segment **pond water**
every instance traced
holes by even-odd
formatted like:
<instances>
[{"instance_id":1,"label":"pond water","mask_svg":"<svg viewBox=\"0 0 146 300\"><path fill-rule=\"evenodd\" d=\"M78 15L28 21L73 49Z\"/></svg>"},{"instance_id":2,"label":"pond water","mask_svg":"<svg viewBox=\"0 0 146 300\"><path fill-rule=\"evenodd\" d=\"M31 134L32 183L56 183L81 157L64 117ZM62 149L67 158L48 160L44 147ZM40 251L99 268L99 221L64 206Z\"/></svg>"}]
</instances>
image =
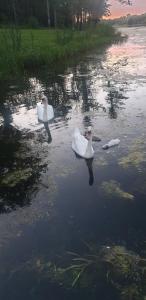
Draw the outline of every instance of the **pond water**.
<instances>
[{"instance_id":1,"label":"pond water","mask_svg":"<svg viewBox=\"0 0 146 300\"><path fill-rule=\"evenodd\" d=\"M96 247L122 247L144 258L146 249L145 237L146 229L146 95L146 26L136 28L123 28L119 30L128 35L128 39L121 44L113 45L106 49L89 53L77 63L72 63L69 67L59 66L54 70L50 69L38 72L13 81L1 84L0 121L0 215L0 298L8 300L27 299L43 300L50 299L54 300L63 299L106 299L110 300L119 299L114 289L105 284L97 287L94 293L90 286L86 289L82 288L68 288L51 281L46 270L50 263L63 266L69 251L84 255L87 251L87 245L96 245ZM77 158L71 149L72 135L75 127L79 128L83 133L90 124L93 128L94 135L101 138L101 142L92 142L95 153L94 159L89 161ZM48 141L48 137L43 125L38 123L36 115L36 106L42 92L46 94L55 111L55 119L49 124L52 140ZM120 145L103 151L102 146L112 138L120 138Z\"/></svg>"}]
</instances>

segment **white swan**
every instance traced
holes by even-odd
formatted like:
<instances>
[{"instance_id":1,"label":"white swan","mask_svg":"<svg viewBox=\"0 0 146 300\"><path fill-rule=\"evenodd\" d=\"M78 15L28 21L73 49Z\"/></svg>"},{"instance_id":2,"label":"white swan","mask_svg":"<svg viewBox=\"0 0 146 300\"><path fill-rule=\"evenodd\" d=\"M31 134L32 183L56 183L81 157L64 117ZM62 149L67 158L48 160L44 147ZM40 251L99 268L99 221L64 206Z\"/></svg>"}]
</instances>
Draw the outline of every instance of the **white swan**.
<instances>
[{"instance_id":1,"label":"white swan","mask_svg":"<svg viewBox=\"0 0 146 300\"><path fill-rule=\"evenodd\" d=\"M78 128L76 128L73 135L72 146L73 151L81 157L87 159L92 158L94 155L94 151L92 145L92 134L90 134L89 139L88 141L83 135L82 136Z\"/></svg>"},{"instance_id":2,"label":"white swan","mask_svg":"<svg viewBox=\"0 0 146 300\"><path fill-rule=\"evenodd\" d=\"M53 107L50 105L48 105L48 100L46 96L43 96L42 98L42 102L39 102L37 105L37 110L38 120L42 122L47 122L52 119L54 118L54 114Z\"/></svg>"}]
</instances>

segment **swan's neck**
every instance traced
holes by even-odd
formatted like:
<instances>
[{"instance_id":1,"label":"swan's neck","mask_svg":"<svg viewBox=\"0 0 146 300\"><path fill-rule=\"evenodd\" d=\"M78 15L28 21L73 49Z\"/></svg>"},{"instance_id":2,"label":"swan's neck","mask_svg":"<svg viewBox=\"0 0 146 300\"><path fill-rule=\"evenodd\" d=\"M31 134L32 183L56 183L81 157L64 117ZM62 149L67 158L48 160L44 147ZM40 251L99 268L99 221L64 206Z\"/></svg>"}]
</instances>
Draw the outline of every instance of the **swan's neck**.
<instances>
[{"instance_id":1,"label":"swan's neck","mask_svg":"<svg viewBox=\"0 0 146 300\"><path fill-rule=\"evenodd\" d=\"M88 156L90 156L92 153L92 134L90 134L87 146L85 155Z\"/></svg>"},{"instance_id":2,"label":"swan's neck","mask_svg":"<svg viewBox=\"0 0 146 300\"><path fill-rule=\"evenodd\" d=\"M47 103L45 103L43 109L43 117L44 121L47 121L47 107L48 107Z\"/></svg>"}]
</instances>

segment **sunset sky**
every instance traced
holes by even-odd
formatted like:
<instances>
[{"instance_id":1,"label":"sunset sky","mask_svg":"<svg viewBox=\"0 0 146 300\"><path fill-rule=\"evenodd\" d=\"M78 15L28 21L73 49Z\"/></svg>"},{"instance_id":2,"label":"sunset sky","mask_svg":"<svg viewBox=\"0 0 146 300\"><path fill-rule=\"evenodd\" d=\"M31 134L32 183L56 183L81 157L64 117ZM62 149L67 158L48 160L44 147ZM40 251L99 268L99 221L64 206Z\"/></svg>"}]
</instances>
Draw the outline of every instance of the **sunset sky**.
<instances>
[{"instance_id":1,"label":"sunset sky","mask_svg":"<svg viewBox=\"0 0 146 300\"><path fill-rule=\"evenodd\" d=\"M146 13L146 0L132 0L133 5L131 6L120 5L117 0L109 0L109 3L112 5L110 9L111 10L111 14L110 18L114 18L129 14L139 14Z\"/></svg>"}]
</instances>

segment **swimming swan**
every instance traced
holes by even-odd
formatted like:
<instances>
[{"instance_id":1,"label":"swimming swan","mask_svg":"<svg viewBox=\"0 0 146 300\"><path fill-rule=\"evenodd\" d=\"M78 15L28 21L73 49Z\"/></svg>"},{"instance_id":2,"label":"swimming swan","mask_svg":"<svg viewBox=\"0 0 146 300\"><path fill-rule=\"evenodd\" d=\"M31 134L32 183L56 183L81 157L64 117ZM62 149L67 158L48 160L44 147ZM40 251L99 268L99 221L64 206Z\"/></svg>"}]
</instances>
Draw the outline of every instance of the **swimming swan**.
<instances>
[{"instance_id":1,"label":"swimming swan","mask_svg":"<svg viewBox=\"0 0 146 300\"><path fill-rule=\"evenodd\" d=\"M92 133L90 133L89 138L89 140L88 140L82 135L81 134L78 128L77 127L74 131L72 143L72 147L73 151L81 157L87 159L92 158L94 155L94 151L92 145Z\"/></svg>"},{"instance_id":2,"label":"swimming swan","mask_svg":"<svg viewBox=\"0 0 146 300\"><path fill-rule=\"evenodd\" d=\"M48 100L46 96L43 96L42 99L42 101L37 104L37 110L38 120L41 122L48 122L52 119L54 118L54 113L53 108L52 106L48 104Z\"/></svg>"}]
</instances>

